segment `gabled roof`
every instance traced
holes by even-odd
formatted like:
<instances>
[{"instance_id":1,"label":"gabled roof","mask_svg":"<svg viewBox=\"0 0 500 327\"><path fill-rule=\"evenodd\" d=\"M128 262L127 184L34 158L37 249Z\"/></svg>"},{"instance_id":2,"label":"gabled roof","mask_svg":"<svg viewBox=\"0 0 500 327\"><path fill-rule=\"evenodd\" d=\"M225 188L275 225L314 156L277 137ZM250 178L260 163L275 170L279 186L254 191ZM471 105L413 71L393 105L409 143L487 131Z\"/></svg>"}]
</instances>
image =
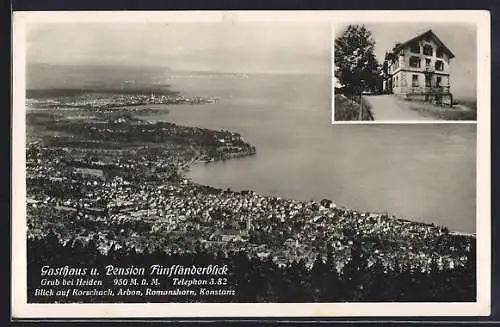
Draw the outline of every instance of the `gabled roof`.
<instances>
[{"instance_id":1,"label":"gabled roof","mask_svg":"<svg viewBox=\"0 0 500 327\"><path fill-rule=\"evenodd\" d=\"M455 57L455 56L452 52L437 36L431 29L430 29L413 38L402 43L401 44L400 46L403 47L415 41L425 37L428 36L432 38L448 55L451 59Z\"/></svg>"},{"instance_id":2,"label":"gabled roof","mask_svg":"<svg viewBox=\"0 0 500 327\"><path fill-rule=\"evenodd\" d=\"M240 231L239 230L231 229L224 229L219 231L220 235L230 236L239 235L240 233Z\"/></svg>"}]
</instances>

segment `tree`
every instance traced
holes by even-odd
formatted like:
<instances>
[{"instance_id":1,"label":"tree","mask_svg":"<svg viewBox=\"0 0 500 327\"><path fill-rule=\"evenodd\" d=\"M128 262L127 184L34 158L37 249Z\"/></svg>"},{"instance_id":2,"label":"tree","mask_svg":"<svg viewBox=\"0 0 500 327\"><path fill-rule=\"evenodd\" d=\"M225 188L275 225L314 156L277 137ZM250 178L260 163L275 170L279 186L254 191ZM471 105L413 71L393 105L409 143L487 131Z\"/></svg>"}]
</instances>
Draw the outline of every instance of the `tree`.
<instances>
[{"instance_id":1,"label":"tree","mask_svg":"<svg viewBox=\"0 0 500 327\"><path fill-rule=\"evenodd\" d=\"M399 59L398 58L401 48L401 43L397 42L390 51L386 51L384 58L384 61L382 67L384 74L388 74L388 69L392 62L393 62Z\"/></svg>"},{"instance_id":2,"label":"tree","mask_svg":"<svg viewBox=\"0 0 500 327\"><path fill-rule=\"evenodd\" d=\"M391 50L392 51L386 52L384 61L385 60L391 62L397 59L398 57L398 55L401 49L401 42L400 44L399 42L395 44Z\"/></svg>"},{"instance_id":3,"label":"tree","mask_svg":"<svg viewBox=\"0 0 500 327\"><path fill-rule=\"evenodd\" d=\"M348 92L360 93L363 89L374 89L379 79L379 66L374 54L374 48L375 42L370 31L363 25L349 25L342 35L335 39L335 54L334 58L335 70L335 76Z\"/></svg>"}]
</instances>

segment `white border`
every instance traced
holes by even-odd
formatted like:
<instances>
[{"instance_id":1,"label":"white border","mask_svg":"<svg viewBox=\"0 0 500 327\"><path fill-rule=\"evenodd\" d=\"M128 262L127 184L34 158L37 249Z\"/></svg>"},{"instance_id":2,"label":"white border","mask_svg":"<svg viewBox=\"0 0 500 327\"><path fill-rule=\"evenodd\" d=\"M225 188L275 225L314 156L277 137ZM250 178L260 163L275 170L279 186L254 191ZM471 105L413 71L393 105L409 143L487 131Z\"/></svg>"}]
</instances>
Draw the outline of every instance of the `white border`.
<instances>
[{"instance_id":1,"label":"white border","mask_svg":"<svg viewBox=\"0 0 500 327\"><path fill-rule=\"evenodd\" d=\"M417 121L411 120L383 120L365 121L361 121L332 121L332 125L365 125L398 124L398 125L403 124L476 124L476 121L462 120L458 121L448 120L421 120Z\"/></svg>"},{"instance_id":2,"label":"white border","mask_svg":"<svg viewBox=\"0 0 500 327\"><path fill-rule=\"evenodd\" d=\"M491 254L490 225L491 220L490 203L490 30L490 16L488 11L377 11L375 16L373 11L327 11L261 12L257 11L239 12L137 12L15 12L13 16L13 100L12 193L12 317L17 319L38 318L128 318L241 317L355 317L370 316L374 317L421 316L484 316L490 314L490 264ZM198 22L299 22L308 21L334 23L359 21L366 22L415 22L423 20L445 22L472 22L478 25L478 60L481 64L478 69L477 176L477 255L477 302L471 303L291 303L278 304L248 303L227 304L199 303L181 304L177 303L147 304L28 304L26 293L26 245L25 117L25 54L26 26L31 23L59 23L68 22L107 23Z\"/></svg>"}]
</instances>

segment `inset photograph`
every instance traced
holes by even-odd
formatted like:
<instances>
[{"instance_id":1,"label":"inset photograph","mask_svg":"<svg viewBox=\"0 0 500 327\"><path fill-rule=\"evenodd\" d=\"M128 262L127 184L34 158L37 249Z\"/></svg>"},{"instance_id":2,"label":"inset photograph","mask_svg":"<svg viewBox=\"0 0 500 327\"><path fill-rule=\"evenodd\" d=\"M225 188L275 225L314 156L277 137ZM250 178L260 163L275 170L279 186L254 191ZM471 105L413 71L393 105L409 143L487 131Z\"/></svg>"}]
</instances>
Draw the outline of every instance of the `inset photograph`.
<instances>
[{"instance_id":1,"label":"inset photograph","mask_svg":"<svg viewBox=\"0 0 500 327\"><path fill-rule=\"evenodd\" d=\"M466 121L475 122L477 118L476 83L477 55L476 36L476 26L471 24L445 23L424 23L375 23L367 24L357 23L335 27L335 35L332 67L334 71L333 87L332 116L333 123L346 122L382 122L387 123L410 122L443 122Z\"/></svg>"}]
</instances>

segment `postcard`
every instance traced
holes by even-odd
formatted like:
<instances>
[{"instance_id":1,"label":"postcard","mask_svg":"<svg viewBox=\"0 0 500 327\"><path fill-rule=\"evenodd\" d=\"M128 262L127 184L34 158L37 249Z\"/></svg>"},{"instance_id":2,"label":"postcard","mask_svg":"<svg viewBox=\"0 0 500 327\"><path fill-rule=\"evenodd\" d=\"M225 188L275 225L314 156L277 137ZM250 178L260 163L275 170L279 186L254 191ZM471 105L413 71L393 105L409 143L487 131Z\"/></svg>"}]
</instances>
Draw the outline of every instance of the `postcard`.
<instances>
[{"instance_id":1,"label":"postcard","mask_svg":"<svg viewBox=\"0 0 500 327\"><path fill-rule=\"evenodd\" d=\"M490 160L490 17L488 11L443 11L197 12L13 12L12 297L12 317L16 319L157 318L482 316L490 314L491 263Z\"/></svg>"}]
</instances>

